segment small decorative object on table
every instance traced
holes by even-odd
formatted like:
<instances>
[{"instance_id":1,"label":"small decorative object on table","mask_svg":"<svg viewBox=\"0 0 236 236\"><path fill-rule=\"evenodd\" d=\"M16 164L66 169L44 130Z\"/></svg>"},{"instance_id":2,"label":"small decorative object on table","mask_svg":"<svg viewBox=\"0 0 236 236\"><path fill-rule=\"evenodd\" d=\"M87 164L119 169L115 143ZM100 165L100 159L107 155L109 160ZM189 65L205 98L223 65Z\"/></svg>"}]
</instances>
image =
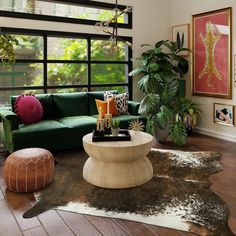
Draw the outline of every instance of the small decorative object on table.
<instances>
[{"instance_id":1,"label":"small decorative object on table","mask_svg":"<svg viewBox=\"0 0 236 236\"><path fill-rule=\"evenodd\" d=\"M103 108L99 107L99 117L98 115L96 130L94 132L96 136L103 136L105 134L111 134L111 126L112 114L110 114L109 103L109 99L107 102L107 113L105 114L105 118L103 117L104 115L102 115L102 109Z\"/></svg>"},{"instance_id":2,"label":"small decorative object on table","mask_svg":"<svg viewBox=\"0 0 236 236\"><path fill-rule=\"evenodd\" d=\"M103 130L104 124L101 112L101 107L99 107L99 116L97 120L97 130L100 130L98 131Z\"/></svg>"},{"instance_id":3,"label":"small decorative object on table","mask_svg":"<svg viewBox=\"0 0 236 236\"><path fill-rule=\"evenodd\" d=\"M96 136L103 136L104 134L104 119L102 118L101 107L99 107L99 116L97 120L97 124L95 132L96 134Z\"/></svg>"},{"instance_id":4,"label":"small decorative object on table","mask_svg":"<svg viewBox=\"0 0 236 236\"><path fill-rule=\"evenodd\" d=\"M113 136L118 136L119 132L119 130L120 120L117 118L115 118L111 120L111 131Z\"/></svg>"},{"instance_id":5,"label":"small decorative object on table","mask_svg":"<svg viewBox=\"0 0 236 236\"><path fill-rule=\"evenodd\" d=\"M137 119L130 121L129 124L129 128L130 130L134 130L135 132L136 133L142 131L144 131L144 125L142 121Z\"/></svg>"},{"instance_id":6,"label":"small decorative object on table","mask_svg":"<svg viewBox=\"0 0 236 236\"><path fill-rule=\"evenodd\" d=\"M119 129L119 133L117 135L107 134L103 133L103 135L97 135L95 130L93 133L92 138L93 143L94 142L99 142L116 141L129 141L131 140L131 136L129 130L125 129Z\"/></svg>"},{"instance_id":7,"label":"small decorative object on table","mask_svg":"<svg viewBox=\"0 0 236 236\"><path fill-rule=\"evenodd\" d=\"M107 116L107 121L106 118L102 120L105 122L101 123L105 126L103 126L103 130L99 129L102 126L98 125L97 124L97 128L93 133L92 140L93 142L110 141L129 141L131 140L131 136L129 130L125 129L119 129L120 122L121 121L117 118L112 119L111 116ZM100 124L101 117L100 119L99 117L97 123ZM107 114L106 113L105 118Z\"/></svg>"},{"instance_id":8,"label":"small decorative object on table","mask_svg":"<svg viewBox=\"0 0 236 236\"><path fill-rule=\"evenodd\" d=\"M107 97L107 113L105 115L105 126L104 128L105 134L111 134L111 128L112 114L110 112L110 105L109 98L111 97Z\"/></svg>"}]
</instances>

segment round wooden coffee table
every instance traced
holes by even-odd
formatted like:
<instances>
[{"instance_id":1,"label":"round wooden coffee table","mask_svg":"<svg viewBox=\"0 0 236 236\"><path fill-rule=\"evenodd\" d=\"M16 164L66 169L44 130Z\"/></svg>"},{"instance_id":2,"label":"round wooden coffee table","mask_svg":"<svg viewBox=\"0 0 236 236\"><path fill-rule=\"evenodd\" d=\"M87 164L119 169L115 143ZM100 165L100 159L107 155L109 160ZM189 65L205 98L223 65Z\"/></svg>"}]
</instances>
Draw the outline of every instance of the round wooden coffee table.
<instances>
[{"instance_id":1,"label":"round wooden coffee table","mask_svg":"<svg viewBox=\"0 0 236 236\"><path fill-rule=\"evenodd\" d=\"M100 187L109 188L127 188L136 186L141 185L149 181L153 176L153 168L151 163L146 156L149 152L152 145L153 137L149 134L142 132L135 133L134 131L131 131L131 141L118 141L96 142L92 142L92 133L87 134L83 138L83 145L85 150L90 157L87 160L84 166L83 171L83 176L86 181L92 184Z\"/></svg>"}]
</instances>

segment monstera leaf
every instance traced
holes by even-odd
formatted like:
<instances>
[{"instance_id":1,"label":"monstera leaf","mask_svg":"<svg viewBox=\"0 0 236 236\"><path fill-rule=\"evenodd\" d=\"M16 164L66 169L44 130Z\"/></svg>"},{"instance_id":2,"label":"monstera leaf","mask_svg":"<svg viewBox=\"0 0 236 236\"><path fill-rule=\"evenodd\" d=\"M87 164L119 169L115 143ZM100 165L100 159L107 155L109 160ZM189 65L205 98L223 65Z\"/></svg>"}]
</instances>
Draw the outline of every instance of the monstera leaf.
<instances>
[{"instance_id":1,"label":"monstera leaf","mask_svg":"<svg viewBox=\"0 0 236 236\"><path fill-rule=\"evenodd\" d=\"M175 143L180 146L182 146L186 144L187 142L187 133L185 124L180 120L179 121L172 123L170 127L170 139Z\"/></svg>"},{"instance_id":2,"label":"monstera leaf","mask_svg":"<svg viewBox=\"0 0 236 236\"><path fill-rule=\"evenodd\" d=\"M161 106L160 111L161 112L157 113L154 119L160 128L164 129L168 124L169 120L171 120L171 118L173 114L173 112L168 108L170 107L168 107L164 105L165 106Z\"/></svg>"},{"instance_id":3,"label":"monstera leaf","mask_svg":"<svg viewBox=\"0 0 236 236\"><path fill-rule=\"evenodd\" d=\"M160 98L158 94L154 94L150 93L151 94L146 95L143 99L140 104L139 111L139 113L144 115L153 114L153 113L155 114L158 110Z\"/></svg>"}]
</instances>

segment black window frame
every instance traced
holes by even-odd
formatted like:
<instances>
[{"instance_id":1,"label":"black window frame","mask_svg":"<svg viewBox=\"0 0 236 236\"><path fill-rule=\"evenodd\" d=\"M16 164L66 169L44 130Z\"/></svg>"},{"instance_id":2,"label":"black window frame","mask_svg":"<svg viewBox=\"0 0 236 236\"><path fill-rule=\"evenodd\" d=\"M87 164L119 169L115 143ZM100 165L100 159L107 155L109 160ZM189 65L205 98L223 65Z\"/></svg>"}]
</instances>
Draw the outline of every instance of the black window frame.
<instances>
[{"instance_id":1,"label":"black window frame","mask_svg":"<svg viewBox=\"0 0 236 236\"><path fill-rule=\"evenodd\" d=\"M16 18L20 18L27 19L36 20L49 21L58 22L73 23L77 24L94 25L100 21L84 19L80 19L65 17L53 16L30 13L14 12L10 11L0 10L0 16ZM116 6L115 4L108 3L95 1L83 0L51 0L51 2L59 3L64 4L72 4L76 6L92 7L96 8L101 9L113 10ZM132 29L133 25L133 18L132 11L127 13L127 19L128 23L117 23L118 28L123 28ZM123 11L126 7L127 6L118 4L118 8ZM110 24L111 27L115 24Z\"/></svg>"},{"instance_id":2,"label":"black window frame","mask_svg":"<svg viewBox=\"0 0 236 236\"><path fill-rule=\"evenodd\" d=\"M132 99L132 89L133 85L132 82L132 78L127 74L133 69L131 60L132 56L132 49L127 46L127 56L125 61L103 61L91 60L91 40L109 40L109 36L105 35L96 34L74 33L69 32L51 31L28 29L11 28L1 27L2 33L13 34L19 34L26 35L39 36L43 37L43 55L44 53L43 59L16 59L16 63L20 62L23 63L43 63L43 86L0 86L0 91L27 90L37 90L42 89L46 94L50 89L71 88L87 88L87 91L92 91L93 88L104 87L113 87L115 86L126 87L129 93L129 99L133 100ZM51 60L47 59L47 37L56 37L86 39L88 48L87 53L87 60ZM48 84L47 65L50 63L80 63L87 64L87 84L81 85L58 85L52 86ZM126 73L127 82L121 83L92 84L91 79L91 64L120 64L127 65L128 70ZM132 43L132 37L120 36L124 40Z\"/></svg>"}]
</instances>

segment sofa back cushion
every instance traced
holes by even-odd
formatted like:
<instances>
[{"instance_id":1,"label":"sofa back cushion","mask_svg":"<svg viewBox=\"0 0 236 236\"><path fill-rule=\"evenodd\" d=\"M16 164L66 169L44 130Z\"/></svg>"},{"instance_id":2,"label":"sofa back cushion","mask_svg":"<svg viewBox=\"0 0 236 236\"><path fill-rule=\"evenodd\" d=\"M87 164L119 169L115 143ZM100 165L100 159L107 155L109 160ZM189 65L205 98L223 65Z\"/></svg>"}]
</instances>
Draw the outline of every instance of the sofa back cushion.
<instances>
[{"instance_id":1,"label":"sofa back cushion","mask_svg":"<svg viewBox=\"0 0 236 236\"><path fill-rule=\"evenodd\" d=\"M72 116L84 115L88 115L89 109L87 103L88 105L88 97L86 92L79 92L75 93L55 94L53 94L54 110L54 117L57 118Z\"/></svg>"},{"instance_id":2,"label":"sofa back cushion","mask_svg":"<svg viewBox=\"0 0 236 236\"><path fill-rule=\"evenodd\" d=\"M54 112L52 111L54 110L53 103L53 95L51 94L41 94L37 95L34 95L38 98L41 103L43 107L43 118L44 120L48 119L52 119L53 117Z\"/></svg>"},{"instance_id":3,"label":"sofa back cushion","mask_svg":"<svg viewBox=\"0 0 236 236\"><path fill-rule=\"evenodd\" d=\"M49 94L38 94L34 96L37 97L41 103L43 108L43 118L41 119L52 119L53 117L53 95ZM14 103L18 96L12 96L10 97L10 101L11 107L13 112L16 112L14 108Z\"/></svg>"},{"instance_id":4,"label":"sofa back cushion","mask_svg":"<svg viewBox=\"0 0 236 236\"><path fill-rule=\"evenodd\" d=\"M89 109L89 115L93 115L98 114L96 103L95 99L102 100L104 100L104 92L102 91L98 91L94 92L88 92Z\"/></svg>"},{"instance_id":5,"label":"sofa back cushion","mask_svg":"<svg viewBox=\"0 0 236 236\"><path fill-rule=\"evenodd\" d=\"M93 92L88 92L89 109L89 115L94 115L98 114L98 112L96 104L95 99L102 100L104 100L104 91L97 91ZM119 92L116 90L110 90L112 91L108 91L114 94L116 94Z\"/></svg>"},{"instance_id":6,"label":"sofa back cushion","mask_svg":"<svg viewBox=\"0 0 236 236\"><path fill-rule=\"evenodd\" d=\"M14 105L14 109L21 122L25 124L30 124L37 123L42 120L43 114L43 110L42 105L38 98L37 98L33 95L30 94L26 95L21 95L15 100Z\"/></svg>"}]
</instances>

